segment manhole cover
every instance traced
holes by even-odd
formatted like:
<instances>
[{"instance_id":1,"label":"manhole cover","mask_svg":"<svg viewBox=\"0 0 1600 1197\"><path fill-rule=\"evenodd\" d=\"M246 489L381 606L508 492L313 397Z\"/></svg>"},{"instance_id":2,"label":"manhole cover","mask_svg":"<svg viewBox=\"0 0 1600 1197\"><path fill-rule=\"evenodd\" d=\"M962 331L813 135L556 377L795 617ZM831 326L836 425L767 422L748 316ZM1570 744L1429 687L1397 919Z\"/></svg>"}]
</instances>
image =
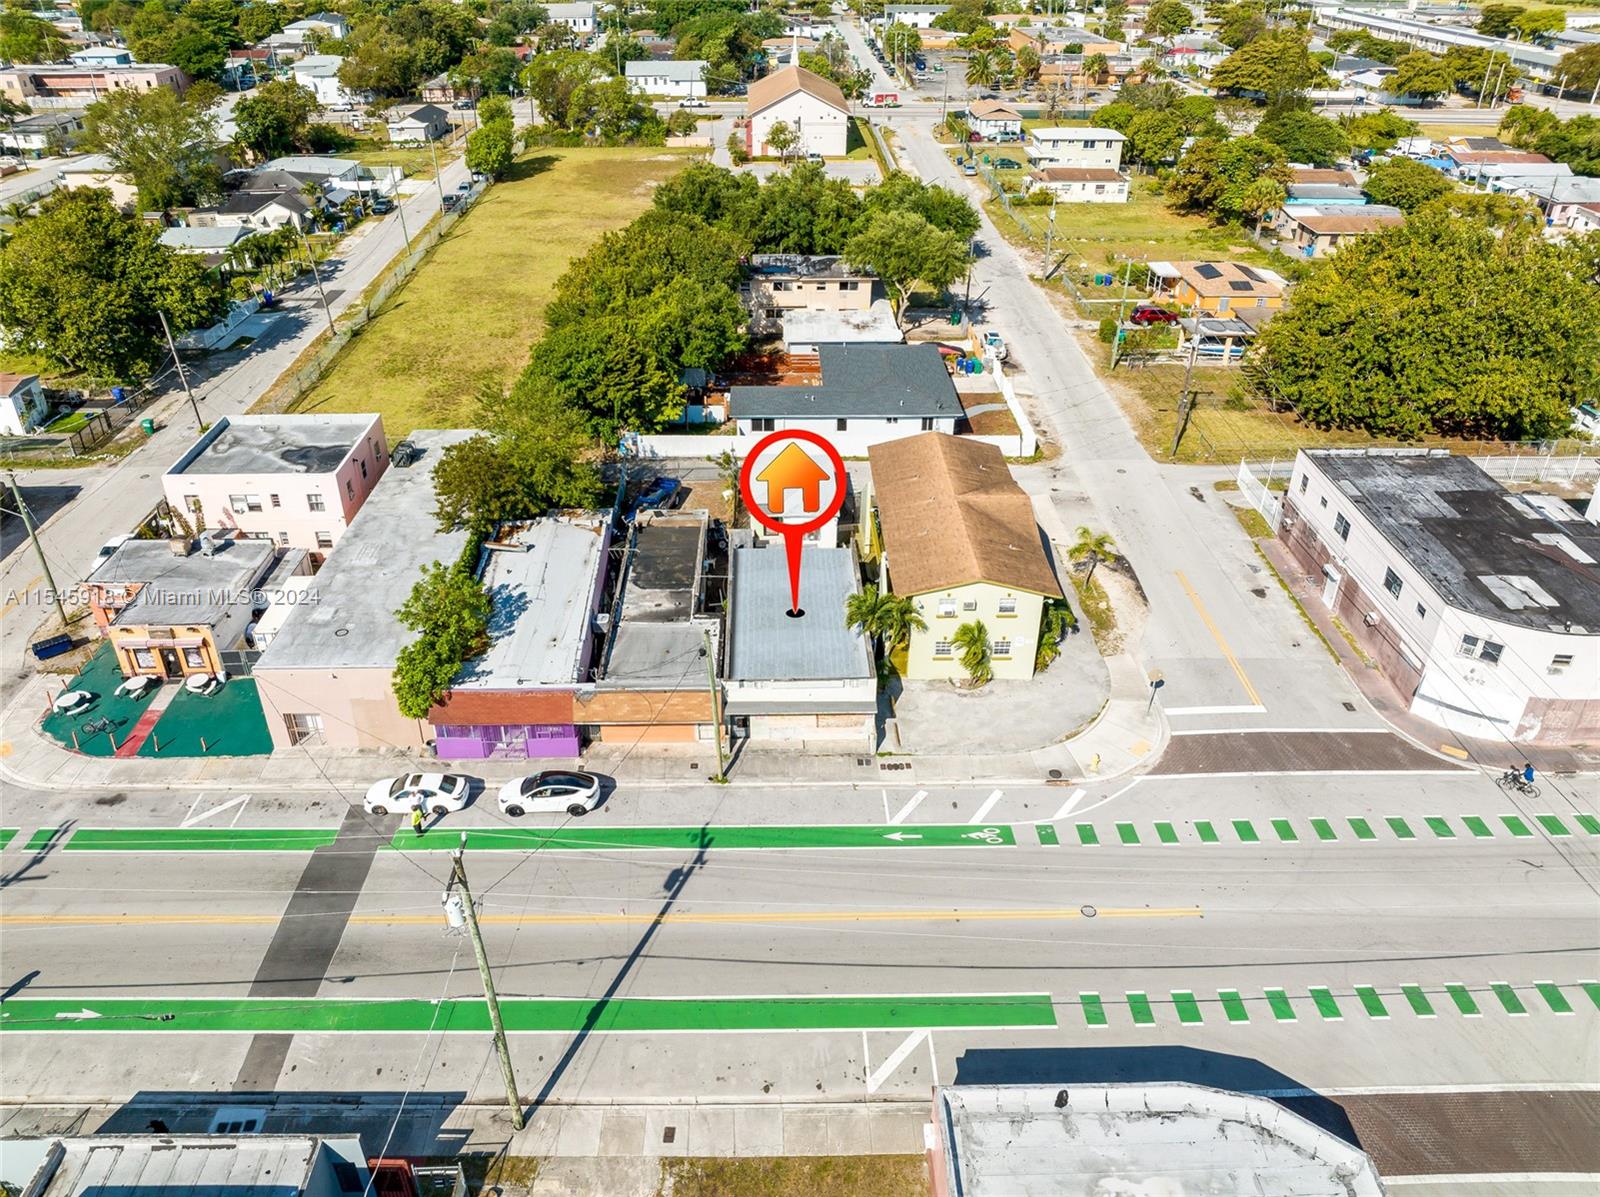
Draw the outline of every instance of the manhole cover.
<instances>
[{"instance_id":1,"label":"manhole cover","mask_svg":"<svg viewBox=\"0 0 1600 1197\"><path fill-rule=\"evenodd\" d=\"M1092 918L1096 917L1098 912L1096 907L1092 905L1084 905L1080 907L1080 913L1086 918Z\"/></svg>"},{"instance_id":2,"label":"manhole cover","mask_svg":"<svg viewBox=\"0 0 1600 1197\"><path fill-rule=\"evenodd\" d=\"M1049 778L1057 780L1063 777L1062 771L1058 769L1050 769L1047 775Z\"/></svg>"}]
</instances>

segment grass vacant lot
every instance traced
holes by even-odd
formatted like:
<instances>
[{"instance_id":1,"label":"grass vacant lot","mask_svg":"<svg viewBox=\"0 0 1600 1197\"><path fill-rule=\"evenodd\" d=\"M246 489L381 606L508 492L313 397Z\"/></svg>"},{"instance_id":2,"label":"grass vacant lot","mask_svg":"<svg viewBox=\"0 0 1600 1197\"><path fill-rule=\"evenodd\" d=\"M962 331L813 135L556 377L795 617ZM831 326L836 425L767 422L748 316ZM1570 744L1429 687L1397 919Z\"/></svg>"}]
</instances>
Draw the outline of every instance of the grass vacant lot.
<instances>
[{"instance_id":1,"label":"grass vacant lot","mask_svg":"<svg viewBox=\"0 0 1600 1197\"><path fill-rule=\"evenodd\" d=\"M655 148L540 149L527 154L440 243L410 281L351 343L318 386L295 406L296 412L380 412L392 443L412 429L467 425L474 418L476 393L484 384L507 386L525 365L530 345L542 331L544 310L566 265L604 233L628 223L648 205L653 187L688 161L682 153Z\"/></svg>"},{"instance_id":2,"label":"grass vacant lot","mask_svg":"<svg viewBox=\"0 0 1600 1197\"><path fill-rule=\"evenodd\" d=\"M927 1164L923 1156L863 1156L859 1157L815 1157L703 1159L664 1159L662 1191L677 1197L922 1197L927 1191Z\"/></svg>"},{"instance_id":3,"label":"grass vacant lot","mask_svg":"<svg viewBox=\"0 0 1600 1197\"><path fill-rule=\"evenodd\" d=\"M1064 252L1070 249L1074 256L1068 259L1069 265L1086 263L1089 270L1131 257L1137 260L1189 260L1221 257L1267 266L1271 257L1238 226L1218 226L1202 217L1173 211L1163 197L1154 193L1152 177L1135 175L1132 181L1129 201L1123 204L1057 203L1054 242ZM1023 209L1040 230L1048 224L1048 207Z\"/></svg>"}]
</instances>

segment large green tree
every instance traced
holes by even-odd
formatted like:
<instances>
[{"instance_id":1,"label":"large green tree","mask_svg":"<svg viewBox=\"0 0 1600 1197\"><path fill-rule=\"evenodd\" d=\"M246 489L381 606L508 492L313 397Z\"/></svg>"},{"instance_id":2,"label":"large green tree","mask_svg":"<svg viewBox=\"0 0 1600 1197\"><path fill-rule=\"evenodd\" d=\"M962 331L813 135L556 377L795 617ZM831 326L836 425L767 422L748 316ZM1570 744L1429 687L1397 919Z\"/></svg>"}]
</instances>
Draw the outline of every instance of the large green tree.
<instances>
[{"instance_id":1,"label":"large green tree","mask_svg":"<svg viewBox=\"0 0 1600 1197\"><path fill-rule=\"evenodd\" d=\"M1330 167L1350 152L1348 133L1337 122L1302 109L1285 109L1268 115L1255 127L1255 136L1279 146L1289 161L1321 167Z\"/></svg>"},{"instance_id":2,"label":"large green tree","mask_svg":"<svg viewBox=\"0 0 1600 1197\"><path fill-rule=\"evenodd\" d=\"M1443 59L1423 51L1416 51L1401 57L1395 65L1395 71L1385 82L1384 87L1394 94L1410 96L1427 101L1452 91L1456 85L1455 72Z\"/></svg>"},{"instance_id":3,"label":"large green tree","mask_svg":"<svg viewBox=\"0 0 1600 1197\"><path fill-rule=\"evenodd\" d=\"M1233 52L1213 70L1209 83L1218 91L1262 96L1275 106L1324 80L1324 71L1311 60L1306 36L1294 31L1277 31L1260 35Z\"/></svg>"},{"instance_id":4,"label":"large green tree","mask_svg":"<svg viewBox=\"0 0 1600 1197\"><path fill-rule=\"evenodd\" d=\"M965 241L976 234L980 226L979 216L968 199L942 186L927 184L901 171L892 171L882 183L868 190L864 199L867 214L897 209L915 212L935 227L954 234Z\"/></svg>"},{"instance_id":5,"label":"large green tree","mask_svg":"<svg viewBox=\"0 0 1600 1197\"><path fill-rule=\"evenodd\" d=\"M846 180L829 178L820 164L804 163L769 179L760 189L754 249L759 252L822 254L841 252L858 225L865 205Z\"/></svg>"},{"instance_id":6,"label":"large green tree","mask_svg":"<svg viewBox=\"0 0 1600 1197\"><path fill-rule=\"evenodd\" d=\"M158 313L165 312L176 335L213 322L226 307L225 285L194 256L180 255L159 244L159 229L118 211L102 189L82 189L55 193L39 204L38 215L18 226L0 252L0 323L20 347L38 352L68 368L111 379L134 379L147 374L168 354Z\"/></svg>"},{"instance_id":7,"label":"large green tree","mask_svg":"<svg viewBox=\"0 0 1600 1197\"><path fill-rule=\"evenodd\" d=\"M1600 79L1600 43L1592 43L1571 51L1562 56L1556 69L1558 74L1565 77L1565 87L1571 91L1592 93Z\"/></svg>"},{"instance_id":8,"label":"large green tree","mask_svg":"<svg viewBox=\"0 0 1600 1197\"><path fill-rule=\"evenodd\" d=\"M1352 148L1356 150L1389 150L1402 138L1416 135L1419 131L1419 125L1388 109L1343 117L1341 121Z\"/></svg>"},{"instance_id":9,"label":"large green tree","mask_svg":"<svg viewBox=\"0 0 1600 1197\"><path fill-rule=\"evenodd\" d=\"M1517 440L1558 436L1568 428L1570 406L1593 393L1600 376L1600 291L1594 283L1592 254L1544 240L1538 220L1519 216L1498 226L1472 209L1449 204L1448 197L1419 209L1403 225L1347 244L1298 285L1293 303L1265 327L1252 352L1252 380L1266 394L1317 426L1365 430L1379 436L1455 435Z\"/></svg>"},{"instance_id":10,"label":"large green tree","mask_svg":"<svg viewBox=\"0 0 1600 1197\"><path fill-rule=\"evenodd\" d=\"M1190 31L1194 26L1194 12L1180 0L1155 0L1146 11L1145 34L1152 38L1171 39Z\"/></svg>"},{"instance_id":11,"label":"large green tree","mask_svg":"<svg viewBox=\"0 0 1600 1197\"><path fill-rule=\"evenodd\" d=\"M918 286L941 292L963 272L968 262L967 241L953 233L937 228L915 212L900 208L873 214L845 246L845 255L853 265L870 267L895 293L897 322L903 326L905 315Z\"/></svg>"},{"instance_id":12,"label":"large green tree","mask_svg":"<svg viewBox=\"0 0 1600 1197\"><path fill-rule=\"evenodd\" d=\"M90 105L85 114L84 146L109 157L117 173L126 177L138 190L140 207L151 211L193 205L217 197L222 191L221 150L215 114L182 98L170 88L156 88L149 91L116 90Z\"/></svg>"},{"instance_id":13,"label":"large green tree","mask_svg":"<svg viewBox=\"0 0 1600 1197\"><path fill-rule=\"evenodd\" d=\"M568 127L574 93L603 77L603 71L591 55L577 51L563 50L535 55L523 72L522 86L538 105L541 120L544 124L560 128Z\"/></svg>"},{"instance_id":14,"label":"large green tree","mask_svg":"<svg viewBox=\"0 0 1600 1197\"><path fill-rule=\"evenodd\" d=\"M1184 153L1168 180L1167 193L1172 203L1180 209L1208 213L1220 220L1241 220L1251 213L1244 197L1252 182L1260 178L1269 178L1286 187L1291 178L1283 152L1275 144L1253 136L1232 139L1200 138Z\"/></svg>"},{"instance_id":15,"label":"large green tree","mask_svg":"<svg viewBox=\"0 0 1600 1197\"><path fill-rule=\"evenodd\" d=\"M1409 213L1453 190L1455 186L1440 172L1411 158L1395 157L1372 167L1368 174L1364 189L1374 203L1390 205Z\"/></svg>"},{"instance_id":16,"label":"large green tree","mask_svg":"<svg viewBox=\"0 0 1600 1197\"><path fill-rule=\"evenodd\" d=\"M236 127L235 144L250 160L258 162L310 149L309 132L311 118L319 108L315 93L291 80L274 80L257 88L240 99L234 109Z\"/></svg>"},{"instance_id":17,"label":"large green tree","mask_svg":"<svg viewBox=\"0 0 1600 1197\"><path fill-rule=\"evenodd\" d=\"M502 177L514 161L515 151L513 127L510 120L497 120L484 123L468 136L464 159L469 170L497 180Z\"/></svg>"},{"instance_id":18,"label":"large green tree","mask_svg":"<svg viewBox=\"0 0 1600 1197\"><path fill-rule=\"evenodd\" d=\"M9 7L0 14L0 58L13 63L38 64L53 62L65 56L66 44L54 26L39 18L30 11L21 11Z\"/></svg>"}]
</instances>

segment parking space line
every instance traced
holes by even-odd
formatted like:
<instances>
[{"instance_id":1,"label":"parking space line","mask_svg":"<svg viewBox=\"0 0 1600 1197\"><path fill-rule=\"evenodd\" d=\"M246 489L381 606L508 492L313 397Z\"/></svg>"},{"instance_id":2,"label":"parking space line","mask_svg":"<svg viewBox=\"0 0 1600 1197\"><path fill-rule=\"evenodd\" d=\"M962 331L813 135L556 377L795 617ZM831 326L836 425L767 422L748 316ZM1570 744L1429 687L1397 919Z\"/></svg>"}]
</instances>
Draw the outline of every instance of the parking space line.
<instances>
[{"instance_id":1,"label":"parking space line","mask_svg":"<svg viewBox=\"0 0 1600 1197\"><path fill-rule=\"evenodd\" d=\"M1476 816L1461 816L1462 821L1472 835L1477 838L1493 838L1493 833L1483 818Z\"/></svg>"},{"instance_id":2,"label":"parking space line","mask_svg":"<svg viewBox=\"0 0 1600 1197\"><path fill-rule=\"evenodd\" d=\"M1481 1017L1482 1012L1471 992L1463 983L1450 983L1446 985L1446 992L1456 1006L1458 1011L1465 1017Z\"/></svg>"},{"instance_id":3,"label":"parking space line","mask_svg":"<svg viewBox=\"0 0 1600 1197\"><path fill-rule=\"evenodd\" d=\"M1298 842L1298 836L1290 821L1286 819L1276 818L1271 820L1271 825L1281 842Z\"/></svg>"},{"instance_id":4,"label":"parking space line","mask_svg":"<svg viewBox=\"0 0 1600 1197\"><path fill-rule=\"evenodd\" d=\"M1376 838L1376 834L1366 819L1358 817L1352 817L1347 820L1358 840L1372 840Z\"/></svg>"},{"instance_id":5,"label":"parking space line","mask_svg":"<svg viewBox=\"0 0 1600 1197\"><path fill-rule=\"evenodd\" d=\"M1260 839L1259 835L1251 822L1242 818L1231 821L1235 831L1241 842L1250 843L1257 843Z\"/></svg>"},{"instance_id":6,"label":"parking space line","mask_svg":"<svg viewBox=\"0 0 1600 1197\"><path fill-rule=\"evenodd\" d=\"M1324 818L1314 817L1309 822L1320 841L1333 841L1337 839L1336 833L1328 820Z\"/></svg>"},{"instance_id":7,"label":"parking space line","mask_svg":"<svg viewBox=\"0 0 1600 1197\"><path fill-rule=\"evenodd\" d=\"M1522 819L1514 815L1503 815L1499 818L1513 837L1522 838L1532 837L1533 832Z\"/></svg>"},{"instance_id":8,"label":"parking space line","mask_svg":"<svg viewBox=\"0 0 1600 1197\"><path fill-rule=\"evenodd\" d=\"M1424 820L1430 831L1438 838L1455 839L1455 831L1449 824L1446 818L1434 816L1427 816Z\"/></svg>"},{"instance_id":9,"label":"parking space line","mask_svg":"<svg viewBox=\"0 0 1600 1197\"><path fill-rule=\"evenodd\" d=\"M1003 791L995 789L980 806L976 813L968 820L969 824L979 824L985 822L990 812L999 802L1003 796Z\"/></svg>"},{"instance_id":10,"label":"parking space line","mask_svg":"<svg viewBox=\"0 0 1600 1197\"><path fill-rule=\"evenodd\" d=\"M1409 1004L1414 1014L1421 1018L1436 1018L1436 1013L1431 1003L1420 986L1415 984L1401 984L1401 992Z\"/></svg>"},{"instance_id":11,"label":"parking space line","mask_svg":"<svg viewBox=\"0 0 1600 1197\"><path fill-rule=\"evenodd\" d=\"M1179 837L1173 825L1169 822L1157 821L1155 827L1158 839L1163 844L1175 844L1179 842Z\"/></svg>"},{"instance_id":12,"label":"parking space line","mask_svg":"<svg viewBox=\"0 0 1600 1197\"><path fill-rule=\"evenodd\" d=\"M1393 833L1402 840L1415 839L1415 833L1405 821L1404 819L1397 816L1386 816L1385 821Z\"/></svg>"},{"instance_id":13,"label":"parking space line","mask_svg":"<svg viewBox=\"0 0 1600 1197\"><path fill-rule=\"evenodd\" d=\"M1384 1020L1390 1018L1386 1006L1376 988L1370 985L1355 985L1354 992L1368 1016L1376 1020Z\"/></svg>"},{"instance_id":14,"label":"parking space line","mask_svg":"<svg viewBox=\"0 0 1600 1197\"><path fill-rule=\"evenodd\" d=\"M1208 821L1200 820L1193 823L1201 843L1214 844L1219 843L1219 837L1212 823Z\"/></svg>"},{"instance_id":15,"label":"parking space line","mask_svg":"<svg viewBox=\"0 0 1600 1197\"><path fill-rule=\"evenodd\" d=\"M1076 825L1080 844L1087 846L1096 846L1100 843L1096 830L1092 824L1080 823Z\"/></svg>"},{"instance_id":16,"label":"parking space line","mask_svg":"<svg viewBox=\"0 0 1600 1197\"><path fill-rule=\"evenodd\" d=\"M926 790L917 790L888 821L892 825L902 824L928 795Z\"/></svg>"}]
</instances>

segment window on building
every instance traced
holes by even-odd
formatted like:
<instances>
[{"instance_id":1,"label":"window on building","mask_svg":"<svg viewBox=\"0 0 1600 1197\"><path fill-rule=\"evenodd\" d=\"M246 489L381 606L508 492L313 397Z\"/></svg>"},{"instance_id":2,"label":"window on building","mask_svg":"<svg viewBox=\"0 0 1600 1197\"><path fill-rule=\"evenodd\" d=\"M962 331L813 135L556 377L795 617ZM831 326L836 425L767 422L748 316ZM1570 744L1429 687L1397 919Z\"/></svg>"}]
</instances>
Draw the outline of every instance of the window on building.
<instances>
[{"instance_id":1,"label":"window on building","mask_svg":"<svg viewBox=\"0 0 1600 1197\"><path fill-rule=\"evenodd\" d=\"M149 649L140 648L133 650L133 657L138 668L145 669L155 669L155 654Z\"/></svg>"},{"instance_id":2,"label":"window on building","mask_svg":"<svg viewBox=\"0 0 1600 1197\"><path fill-rule=\"evenodd\" d=\"M1334 523L1334 529L1337 535L1343 540L1348 540L1351 525L1348 520L1341 513L1336 515Z\"/></svg>"},{"instance_id":3,"label":"window on building","mask_svg":"<svg viewBox=\"0 0 1600 1197\"><path fill-rule=\"evenodd\" d=\"M848 427L848 419L840 418L836 420L836 431L847 431Z\"/></svg>"},{"instance_id":4,"label":"window on building","mask_svg":"<svg viewBox=\"0 0 1600 1197\"><path fill-rule=\"evenodd\" d=\"M859 290L859 281L855 280L845 280L840 282L840 291L853 292Z\"/></svg>"},{"instance_id":5,"label":"window on building","mask_svg":"<svg viewBox=\"0 0 1600 1197\"><path fill-rule=\"evenodd\" d=\"M347 478L346 483L347 498L353 501L354 493L353 481Z\"/></svg>"},{"instance_id":6,"label":"window on building","mask_svg":"<svg viewBox=\"0 0 1600 1197\"><path fill-rule=\"evenodd\" d=\"M1424 618L1426 615L1426 606L1420 602L1415 605L1415 612L1418 618Z\"/></svg>"},{"instance_id":7,"label":"window on building","mask_svg":"<svg viewBox=\"0 0 1600 1197\"><path fill-rule=\"evenodd\" d=\"M289 533L286 531L279 531L276 535L276 539L280 545L285 546L289 545Z\"/></svg>"},{"instance_id":8,"label":"window on building","mask_svg":"<svg viewBox=\"0 0 1600 1197\"><path fill-rule=\"evenodd\" d=\"M935 642L933 652L934 658L948 658L952 656L953 650L952 642L945 640L940 640Z\"/></svg>"},{"instance_id":9,"label":"window on building","mask_svg":"<svg viewBox=\"0 0 1600 1197\"><path fill-rule=\"evenodd\" d=\"M1558 654L1553 656L1547 672L1551 674L1561 674L1566 672L1572 665L1574 658L1572 654Z\"/></svg>"},{"instance_id":10,"label":"window on building","mask_svg":"<svg viewBox=\"0 0 1600 1197\"><path fill-rule=\"evenodd\" d=\"M1319 506L1325 509L1328 505L1328 500L1326 496L1322 496L1319 500Z\"/></svg>"},{"instance_id":11,"label":"window on building","mask_svg":"<svg viewBox=\"0 0 1600 1197\"><path fill-rule=\"evenodd\" d=\"M952 618L956 616L957 612L956 601L952 598L939 600L937 611L940 618Z\"/></svg>"},{"instance_id":12,"label":"window on building","mask_svg":"<svg viewBox=\"0 0 1600 1197\"><path fill-rule=\"evenodd\" d=\"M922 431L929 431L934 430L935 426L934 418L928 417L922 417L920 426Z\"/></svg>"},{"instance_id":13,"label":"window on building","mask_svg":"<svg viewBox=\"0 0 1600 1197\"><path fill-rule=\"evenodd\" d=\"M269 499L271 508L281 508L281 503L280 496L277 494L270 494Z\"/></svg>"},{"instance_id":14,"label":"window on building","mask_svg":"<svg viewBox=\"0 0 1600 1197\"><path fill-rule=\"evenodd\" d=\"M793 285L791 282L779 280L780 281L774 281L772 285L775 292L783 292L790 291Z\"/></svg>"},{"instance_id":15,"label":"window on building","mask_svg":"<svg viewBox=\"0 0 1600 1197\"><path fill-rule=\"evenodd\" d=\"M263 509L260 497L255 495L230 495L229 500L231 510L235 513L258 512Z\"/></svg>"},{"instance_id":16,"label":"window on building","mask_svg":"<svg viewBox=\"0 0 1600 1197\"><path fill-rule=\"evenodd\" d=\"M201 649L197 647L187 647L183 650L185 667L192 669L207 669L207 663Z\"/></svg>"},{"instance_id":17,"label":"window on building","mask_svg":"<svg viewBox=\"0 0 1600 1197\"><path fill-rule=\"evenodd\" d=\"M991 655L996 658L1006 658L1010 657L1012 650L1012 642L1008 639L1000 639L992 642L991 647Z\"/></svg>"},{"instance_id":18,"label":"window on building","mask_svg":"<svg viewBox=\"0 0 1600 1197\"><path fill-rule=\"evenodd\" d=\"M751 421L752 430L758 432L766 432L774 430L774 418L753 418Z\"/></svg>"},{"instance_id":19,"label":"window on building","mask_svg":"<svg viewBox=\"0 0 1600 1197\"><path fill-rule=\"evenodd\" d=\"M312 493L307 495L308 509L312 512L320 512L325 510L325 503L323 497L320 493Z\"/></svg>"},{"instance_id":20,"label":"window on building","mask_svg":"<svg viewBox=\"0 0 1600 1197\"><path fill-rule=\"evenodd\" d=\"M782 315L781 309L774 307L769 307L765 309L766 318L770 320L780 319Z\"/></svg>"},{"instance_id":21,"label":"window on building","mask_svg":"<svg viewBox=\"0 0 1600 1197\"><path fill-rule=\"evenodd\" d=\"M1384 582L1385 589L1396 599L1401 595L1403 588L1403 581L1392 569L1386 568Z\"/></svg>"},{"instance_id":22,"label":"window on building","mask_svg":"<svg viewBox=\"0 0 1600 1197\"><path fill-rule=\"evenodd\" d=\"M189 495L185 497L185 504L190 512L199 515L202 510L202 503L199 495Z\"/></svg>"},{"instance_id":23,"label":"window on building","mask_svg":"<svg viewBox=\"0 0 1600 1197\"><path fill-rule=\"evenodd\" d=\"M296 745L318 745L323 743L323 722L321 714L301 713L286 713L284 717L291 744Z\"/></svg>"},{"instance_id":24,"label":"window on building","mask_svg":"<svg viewBox=\"0 0 1600 1197\"><path fill-rule=\"evenodd\" d=\"M1017 602L1014 597L1007 597L998 600L997 608L999 615L1014 615L1016 612Z\"/></svg>"},{"instance_id":25,"label":"window on building","mask_svg":"<svg viewBox=\"0 0 1600 1197\"><path fill-rule=\"evenodd\" d=\"M1299 490L1303 495L1307 490L1310 476L1302 474L1299 480Z\"/></svg>"},{"instance_id":26,"label":"window on building","mask_svg":"<svg viewBox=\"0 0 1600 1197\"><path fill-rule=\"evenodd\" d=\"M1458 650L1458 655L1476 658L1490 664L1497 664L1504 650L1503 645L1485 638L1469 635L1463 635Z\"/></svg>"},{"instance_id":27,"label":"window on building","mask_svg":"<svg viewBox=\"0 0 1600 1197\"><path fill-rule=\"evenodd\" d=\"M317 549L331 549L334 543L330 532L322 531L315 532L316 543Z\"/></svg>"},{"instance_id":28,"label":"window on building","mask_svg":"<svg viewBox=\"0 0 1600 1197\"><path fill-rule=\"evenodd\" d=\"M1231 306L1231 297L1219 297L1219 302L1218 311L1228 311Z\"/></svg>"}]
</instances>

